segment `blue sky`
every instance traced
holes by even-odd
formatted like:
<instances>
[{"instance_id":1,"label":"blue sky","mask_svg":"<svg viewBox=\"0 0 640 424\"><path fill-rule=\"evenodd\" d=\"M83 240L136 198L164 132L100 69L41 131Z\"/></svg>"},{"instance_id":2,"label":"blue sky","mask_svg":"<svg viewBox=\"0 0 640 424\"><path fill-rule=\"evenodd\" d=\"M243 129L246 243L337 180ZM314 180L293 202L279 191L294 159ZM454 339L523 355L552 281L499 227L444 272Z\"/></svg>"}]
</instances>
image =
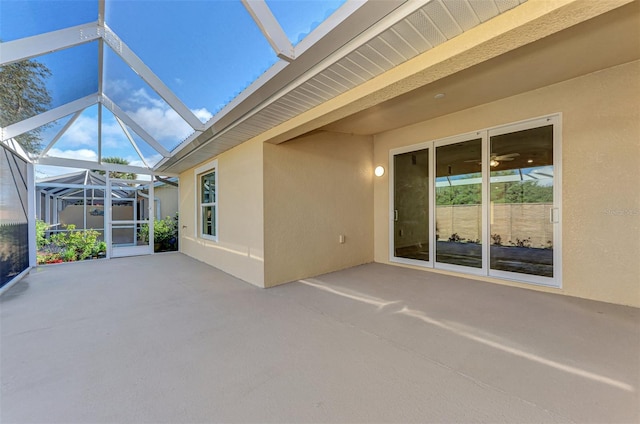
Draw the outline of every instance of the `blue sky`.
<instances>
[{"instance_id":1,"label":"blue sky","mask_svg":"<svg viewBox=\"0 0 640 424\"><path fill-rule=\"evenodd\" d=\"M239 0L106 0L106 23L204 123L278 60L271 48ZM169 106L110 49L105 48L104 92L170 151L192 132L190 128ZM97 0L0 0L0 40L9 41L97 20ZM98 48L95 42L39 57L54 73L48 84L55 107L96 92L98 85ZM344 2L344 0L266 0L291 42L295 45ZM85 111L50 153L56 156L78 156L83 159L96 160L97 106ZM110 150L102 156L122 156L137 164L142 163L110 113L105 113L103 119L103 145ZM154 163L160 158L139 138L134 136L143 152ZM46 135L50 138L67 120L60 120Z\"/></svg>"}]
</instances>

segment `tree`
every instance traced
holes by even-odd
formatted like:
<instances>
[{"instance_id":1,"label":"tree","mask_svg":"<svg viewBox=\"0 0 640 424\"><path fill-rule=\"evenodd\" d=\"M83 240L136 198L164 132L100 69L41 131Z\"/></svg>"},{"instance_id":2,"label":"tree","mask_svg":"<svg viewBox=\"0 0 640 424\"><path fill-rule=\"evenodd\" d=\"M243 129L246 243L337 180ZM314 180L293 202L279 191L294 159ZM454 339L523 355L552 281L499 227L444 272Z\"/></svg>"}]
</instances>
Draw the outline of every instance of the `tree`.
<instances>
[{"instance_id":1,"label":"tree","mask_svg":"<svg viewBox=\"0 0 640 424\"><path fill-rule=\"evenodd\" d=\"M549 203L553 202L553 186L544 186L540 185L535 181L510 181L508 182L495 183L491 186L498 189L491 191L491 201L498 203Z\"/></svg>"},{"instance_id":2,"label":"tree","mask_svg":"<svg viewBox=\"0 0 640 424\"><path fill-rule=\"evenodd\" d=\"M481 184L469 184L465 185L436 187L436 203L438 206L449 205L477 205L482 203L482 199Z\"/></svg>"},{"instance_id":3,"label":"tree","mask_svg":"<svg viewBox=\"0 0 640 424\"><path fill-rule=\"evenodd\" d=\"M124 172L116 171L110 171L109 176L111 178L124 179L135 180L137 177L135 173ZM129 161L123 158L117 157L107 157L102 159L102 163L107 163L125 165L129 165ZM101 175L105 175L105 171L99 170L94 170Z\"/></svg>"},{"instance_id":4,"label":"tree","mask_svg":"<svg viewBox=\"0 0 640 424\"><path fill-rule=\"evenodd\" d=\"M51 97L46 85L46 80L51 76L51 72L47 66L34 60L26 60L0 66L0 126L5 127L31 117L35 116L48 110L51 103ZM41 132L48 126L42 126L14 138L29 152L36 153L41 150Z\"/></svg>"}]
</instances>

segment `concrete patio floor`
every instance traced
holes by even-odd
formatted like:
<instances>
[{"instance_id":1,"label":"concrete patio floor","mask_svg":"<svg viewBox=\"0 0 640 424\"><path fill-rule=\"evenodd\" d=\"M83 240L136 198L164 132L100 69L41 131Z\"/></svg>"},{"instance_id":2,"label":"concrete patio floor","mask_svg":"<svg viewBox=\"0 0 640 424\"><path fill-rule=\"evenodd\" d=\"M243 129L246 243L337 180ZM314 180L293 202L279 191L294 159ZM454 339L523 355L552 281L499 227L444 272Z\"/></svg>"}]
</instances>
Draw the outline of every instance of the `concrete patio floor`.
<instances>
[{"instance_id":1,"label":"concrete patio floor","mask_svg":"<svg viewBox=\"0 0 640 424\"><path fill-rule=\"evenodd\" d=\"M177 252L157 255L40 267L1 297L1 419L2 423L283 422L594 422L640 422L640 310L377 264L365 265L266 290L259 289Z\"/></svg>"}]
</instances>

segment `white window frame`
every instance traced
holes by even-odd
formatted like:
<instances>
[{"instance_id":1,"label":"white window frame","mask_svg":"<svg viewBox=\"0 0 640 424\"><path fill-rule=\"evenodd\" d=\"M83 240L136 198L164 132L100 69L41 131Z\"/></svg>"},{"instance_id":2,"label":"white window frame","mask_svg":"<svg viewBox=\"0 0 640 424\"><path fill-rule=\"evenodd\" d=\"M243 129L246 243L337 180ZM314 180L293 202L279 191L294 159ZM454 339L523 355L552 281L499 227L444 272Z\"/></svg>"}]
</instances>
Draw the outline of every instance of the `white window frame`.
<instances>
[{"instance_id":1,"label":"white window frame","mask_svg":"<svg viewBox=\"0 0 640 424\"><path fill-rule=\"evenodd\" d=\"M212 160L194 170L195 204L194 221L195 219L195 228L194 237L217 242L219 237L219 218L218 220L219 210L218 204L219 202L219 188L218 181L219 175L218 160ZM206 204L201 203L201 177L212 172L215 172L214 179L215 190L214 197L214 201ZM215 234L214 236L203 233L202 222L201 218L202 214L202 208L205 206L213 206L215 211L214 216Z\"/></svg>"}]
</instances>

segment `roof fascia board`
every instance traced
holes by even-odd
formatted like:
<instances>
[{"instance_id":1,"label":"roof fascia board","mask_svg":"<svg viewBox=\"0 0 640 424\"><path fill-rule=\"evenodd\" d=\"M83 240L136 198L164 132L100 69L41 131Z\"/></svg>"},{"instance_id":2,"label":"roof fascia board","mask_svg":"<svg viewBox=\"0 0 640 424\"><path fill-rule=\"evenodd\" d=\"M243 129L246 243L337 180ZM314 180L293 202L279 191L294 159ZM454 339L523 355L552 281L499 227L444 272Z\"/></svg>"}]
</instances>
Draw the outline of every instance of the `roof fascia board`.
<instances>
[{"instance_id":1,"label":"roof fascia board","mask_svg":"<svg viewBox=\"0 0 640 424\"><path fill-rule=\"evenodd\" d=\"M320 38L312 45L306 47L296 58L294 62L290 63L280 61L254 82L207 123L205 131L201 134L191 136L172 151L172 158L161 161L156 165L156 169L173 163L205 144L219 133L241 122L250 113L255 113L261 109L264 102L276 94L285 95L286 91L281 91L319 62L356 37L365 32L375 24L407 2L406 0L388 0L384 1L368 1L353 10L345 17L341 15L339 24L329 30ZM420 4L424 5L427 0L419 0L412 9L417 8Z\"/></svg>"},{"instance_id":2,"label":"roof fascia board","mask_svg":"<svg viewBox=\"0 0 640 424\"><path fill-rule=\"evenodd\" d=\"M74 101L27 119L11 125L4 128L2 136L4 141L59 119L98 103L100 96L96 93Z\"/></svg>"},{"instance_id":3,"label":"roof fascia board","mask_svg":"<svg viewBox=\"0 0 640 424\"><path fill-rule=\"evenodd\" d=\"M205 125L195 115L151 70L106 24L104 27L104 40L108 46L130 66L154 91L191 126L194 131L202 131Z\"/></svg>"},{"instance_id":4,"label":"roof fascia board","mask_svg":"<svg viewBox=\"0 0 640 424\"><path fill-rule=\"evenodd\" d=\"M262 109L281 98L310 79L317 75L364 44L382 33L386 30L424 6L434 0L414 0L405 3L390 13L370 27L365 31L345 44L294 80L276 95L272 96L268 101L262 104L260 108L253 111L253 114L257 113Z\"/></svg>"},{"instance_id":5,"label":"roof fascia board","mask_svg":"<svg viewBox=\"0 0 640 424\"><path fill-rule=\"evenodd\" d=\"M294 48L294 52L296 57L300 56L303 53L317 43L331 31L339 25L361 7L366 4L366 0L347 0L343 5L326 19L309 34L300 41Z\"/></svg>"},{"instance_id":6,"label":"roof fascia board","mask_svg":"<svg viewBox=\"0 0 640 424\"><path fill-rule=\"evenodd\" d=\"M217 114L207 122L206 127L203 132L197 132L192 134L175 148L171 153L174 155L192 144L203 144L216 133L225 129L225 122L230 117L236 115L237 108L253 96L260 96L256 91L261 87L267 84L279 74L282 70L292 65L284 61L279 61L264 73L245 90L241 93L229 103ZM201 134L209 134L209 136L204 136Z\"/></svg>"},{"instance_id":7,"label":"roof fascia board","mask_svg":"<svg viewBox=\"0 0 640 424\"><path fill-rule=\"evenodd\" d=\"M286 61L290 62L295 59L295 53L294 48L284 31L264 0L241 0L244 6L255 22L267 40L278 57Z\"/></svg>"},{"instance_id":8,"label":"roof fascia board","mask_svg":"<svg viewBox=\"0 0 640 424\"><path fill-rule=\"evenodd\" d=\"M277 127L263 133L255 139L277 144L281 143L340 119L401 95L415 88L424 86L471 67L531 43L634 1L635 0L614 0L606 2L594 2L590 0L557 0L553 2L528 1L469 30L433 49L429 50L373 79L362 84L345 93L293 118Z\"/></svg>"},{"instance_id":9,"label":"roof fascia board","mask_svg":"<svg viewBox=\"0 0 640 424\"><path fill-rule=\"evenodd\" d=\"M227 127L258 107L266 100L287 87L290 83L313 67L321 60L333 53L337 49L367 30L374 24L406 2L406 0L388 0L384 1L368 1L355 10L335 27L328 32L314 44L298 54L294 62L287 64L281 61L273 67L280 65L281 69L273 73L267 72L267 78L259 78L245 90L243 97L239 97L237 102L232 102L214 117L210 122L214 122L214 133Z\"/></svg>"},{"instance_id":10,"label":"roof fascia board","mask_svg":"<svg viewBox=\"0 0 640 424\"><path fill-rule=\"evenodd\" d=\"M160 144L156 140L131 118L124 111L105 95L103 93L100 102L118 118L120 119L128 126L155 150L164 157L168 157L172 154Z\"/></svg>"},{"instance_id":11,"label":"roof fascia board","mask_svg":"<svg viewBox=\"0 0 640 424\"><path fill-rule=\"evenodd\" d=\"M96 22L85 24L11 41L2 43L1 47L0 62L0 66L28 59L89 42L99 39L101 36L100 28Z\"/></svg>"}]
</instances>

